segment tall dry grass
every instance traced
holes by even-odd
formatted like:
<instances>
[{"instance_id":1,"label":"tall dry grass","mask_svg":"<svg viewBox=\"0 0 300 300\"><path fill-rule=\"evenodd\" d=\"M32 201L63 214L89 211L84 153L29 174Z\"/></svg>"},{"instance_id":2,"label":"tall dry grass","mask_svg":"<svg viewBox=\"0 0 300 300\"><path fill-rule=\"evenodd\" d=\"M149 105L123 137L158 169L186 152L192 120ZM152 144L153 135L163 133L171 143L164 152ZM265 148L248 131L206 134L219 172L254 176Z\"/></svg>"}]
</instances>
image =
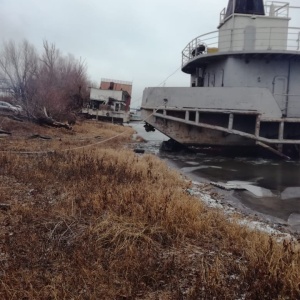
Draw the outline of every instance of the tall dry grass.
<instances>
[{"instance_id":1,"label":"tall dry grass","mask_svg":"<svg viewBox=\"0 0 300 300\"><path fill-rule=\"evenodd\" d=\"M18 155L11 153L0 153L0 193L1 203L11 203L11 210L0 210L0 299L300 299L300 253L291 242L278 243L265 234L248 230L228 221L219 211L207 208L187 193L188 183L183 181L178 174L156 158L149 155L139 156L121 147L124 139L103 146L70 152L56 152L45 155ZM81 132L89 133L89 128L82 124Z\"/></svg>"}]
</instances>

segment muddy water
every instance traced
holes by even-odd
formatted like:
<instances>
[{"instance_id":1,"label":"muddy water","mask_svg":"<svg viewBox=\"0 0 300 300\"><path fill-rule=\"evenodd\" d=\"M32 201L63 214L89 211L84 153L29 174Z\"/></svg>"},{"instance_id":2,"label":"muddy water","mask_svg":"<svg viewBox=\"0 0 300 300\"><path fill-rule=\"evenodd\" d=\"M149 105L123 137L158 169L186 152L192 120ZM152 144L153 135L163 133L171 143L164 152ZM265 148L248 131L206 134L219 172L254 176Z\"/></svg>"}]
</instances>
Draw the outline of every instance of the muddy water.
<instances>
[{"instance_id":1,"label":"muddy water","mask_svg":"<svg viewBox=\"0 0 300 300\"><path fill-rule=\"evenodd\" d=\"M186 153L178 153L160 152L159 147L163 140L167 140L169 138L156 131L151 133L145 132L142 123L129 124L136 130L138 135L149 141L141 146L148 152L154 153L162 159L188 176L193 180L201 182L218 182L238 185L242 190L227 192L220 190L226 197L231 199L256 212L279 219L293 227L296 230L300 230L300 161L287 161L258 159L214 157L206 155Z\"/></svg>"}]
</instances>

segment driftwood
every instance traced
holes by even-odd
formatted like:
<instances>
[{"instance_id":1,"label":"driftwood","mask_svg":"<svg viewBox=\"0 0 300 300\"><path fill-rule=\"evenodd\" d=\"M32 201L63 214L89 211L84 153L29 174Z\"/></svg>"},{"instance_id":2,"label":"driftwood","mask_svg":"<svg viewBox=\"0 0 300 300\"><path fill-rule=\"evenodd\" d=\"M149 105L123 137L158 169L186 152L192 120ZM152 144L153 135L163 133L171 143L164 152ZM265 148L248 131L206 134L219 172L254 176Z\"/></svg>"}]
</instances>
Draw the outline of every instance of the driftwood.
<instances>
[{"instance_id":1,"label":"driftwood","mask_svg":"<svg viewBox=\"0 0 300 300\"><path fill-rule=\"evenodd\" d=\"M73 127L66 123L63 123L56 121L50 117L44 116L36 118L36 122L41 125L47 125L53 127L61 128L72 129L72 128Z\"/></svg>"},{"instance_id":2,"label":"driftwood","mask_svg":"<svg viewBox=\"0 0 300 300\"><path fill-rule=\"evenodd\" d=\"M0 134L5 134L10 135L13 133L3 130L0 129Z\"/></svg>"},{"instance_id":3,"label":"driftwood","mask_svg":"<svg viewBox=\"0 0 300 300\"><path fill-rule=\"evenodd\" d=\"M137 149L139 148L133 150L135 151L133 152L141 154L145 153L145 150L143 149Z\"/></svg>"},{"instance_id":4,"label":"driftwood","mask_svg":"<svg viewBox=\"0 0 300 300\"><path fill-rule=\"evenodd\" d=\"M17 121L22 122L24 121L24 117L20 116L16 116L12 115L14 116L10 116L10 118Z\"/></svg>"},{"instance_id":5,"label":"driftwood","mask_svg":"<svg viewBox=\"0 0 300 300\"><path fill-rule=\"evenodd\" d=\"M35 118L37 123L41 125L46 125L54 127L63 128L69 129L69 130L73 128L69 125L70 124L58 122L48 115L46 108L44 106L43 110L43 114L41 114Z\"/></svg>"},{"instance_id":6,"label":"driftwood","mask_svg":"<svg viewBox=\"0 0 300 300\"><path fill-rule=\"evenodd\" d=\"M0 209L6 211L10 209L11 208L10 204L0 203Z\"/></svg>"},{"instance_id":7,"label":"driftwood","mask_svg":"<svg viewBox=\"0 0 300 300\"><path fill-rule=\"evenodd\" d=\"M28 111L21 114L16 115L11 113L12 114L2 114L0 111L0 115L13 119L17 121L22 122L26 120L36 123L40 125L45 125L53 127L61 128L72 129L72 126L68 123L64 123L57 121L48 115L46 108L44 108L39 110L34 113ZM9 132L7 132L0 129L0 134L12 134ZM76 121L76 117L72 119L70 123L76 124L75 123Z\"/></svg>"},{"instance_id":8,"label":"driftwood","mask_svg":"<svg viewBox=\"0 0 300 300\"><path fill-rule=\"evenodd\" d=\"M53 139L51 137L47 136L45 136L37 134L34 134L29 137L31 139L38 138L46 140L48 140Z\"/></svg>"}]
</instances>

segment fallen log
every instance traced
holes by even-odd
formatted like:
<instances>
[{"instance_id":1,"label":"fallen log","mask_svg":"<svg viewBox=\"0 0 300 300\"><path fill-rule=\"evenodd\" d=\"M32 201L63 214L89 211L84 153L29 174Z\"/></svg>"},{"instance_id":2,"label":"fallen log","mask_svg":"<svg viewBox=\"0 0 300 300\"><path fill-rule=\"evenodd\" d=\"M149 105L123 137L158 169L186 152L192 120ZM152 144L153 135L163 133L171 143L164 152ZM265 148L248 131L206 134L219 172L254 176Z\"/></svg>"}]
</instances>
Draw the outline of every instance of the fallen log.
<instances>
[{"instance_id":1,"label":"fallen log","mask_svg":"<svg viewBox=\"0 0 300 300\"><path fill-rule=\"evenodd\" d=\"M28 137L31 139L38 138L46 140L48 140L53 139L51 137L37 134L34 134Z\"/></svg>"},{"instance_id":2,"label":"fallen log","mask_svg":"<svg viewBox=\"0 0 300 300\"><path fill-rule=\"evenodd\" d=\"M47 125L53 127L61 128L65 128L69 130L73 129L72 128L69 124L63 123L56 121L49 117L43 116L41 117L37 117L35 121L40 125Z\"/></svg>"},{"instance_id":3,"label":"fallen log","mask_svg":"<svg viewBox=\"0 0 300 300\"><path fill-rule=\"evenodd\" d=\"M0 134L5 134L10 135L13 133L3 130L0 129Z\"/></svg>"},{"instance_id":4,"label":"fallen log","mask_svg":"<svg viewBox=\"0 0 300 300\"><path fill-rule=\"evenodd\" d=\"M138 149L134 149L134 152L140 154L144 154L145 152L145 150L144 149L140 149L136 148Z\"/></svg>"},{"instance_id":5,"label":"fallen log","mask_svg":"<svg viewBox=\"0 0 300 300\"><path fill-rule=\"evenodd\" d=\"M0 210L2 210L6 211L10 209L11 208L10 204L0 203Z\"/></svg>"},{"instance_id":6,"label":"fallen log","mask_svg":"<svg viewBox=\"0 0 300 300\"><path fill-rule=\"evenodd\" d=\"M24 117L22 116L13 116L15 115L9 117L14 120L16 121L23 122L24 122Z\"/></svg>"}]
</instances>

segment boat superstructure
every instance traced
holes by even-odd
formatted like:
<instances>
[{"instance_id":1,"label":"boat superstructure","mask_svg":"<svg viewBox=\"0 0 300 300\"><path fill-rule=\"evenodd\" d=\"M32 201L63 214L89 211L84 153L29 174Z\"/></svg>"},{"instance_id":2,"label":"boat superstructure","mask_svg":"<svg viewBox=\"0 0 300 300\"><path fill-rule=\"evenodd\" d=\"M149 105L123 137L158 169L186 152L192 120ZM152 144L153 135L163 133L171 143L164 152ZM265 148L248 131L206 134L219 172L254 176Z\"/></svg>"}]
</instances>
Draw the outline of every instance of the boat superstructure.
<instances>
[{"instance_id":1,"label":"boat superstructure","mask_svg":"<svg viewBox=\"0 0 300 300\"><path fill-rule=\"evenodd\" d=\"M182 51L182 71L191 75L190 87L164 87L146 88L143 95L142 108L142 116L146 123L146 129L155 128L176 141L187 146L247 147L252 146L261 146L282 156L299 154L300 134L300 28L289 26L291 10L298 7L292 7L286 2L255 0L229 0L227 9L221 10L218 30L200 36L192 40Z\"/></svg>"}]
</instances>

